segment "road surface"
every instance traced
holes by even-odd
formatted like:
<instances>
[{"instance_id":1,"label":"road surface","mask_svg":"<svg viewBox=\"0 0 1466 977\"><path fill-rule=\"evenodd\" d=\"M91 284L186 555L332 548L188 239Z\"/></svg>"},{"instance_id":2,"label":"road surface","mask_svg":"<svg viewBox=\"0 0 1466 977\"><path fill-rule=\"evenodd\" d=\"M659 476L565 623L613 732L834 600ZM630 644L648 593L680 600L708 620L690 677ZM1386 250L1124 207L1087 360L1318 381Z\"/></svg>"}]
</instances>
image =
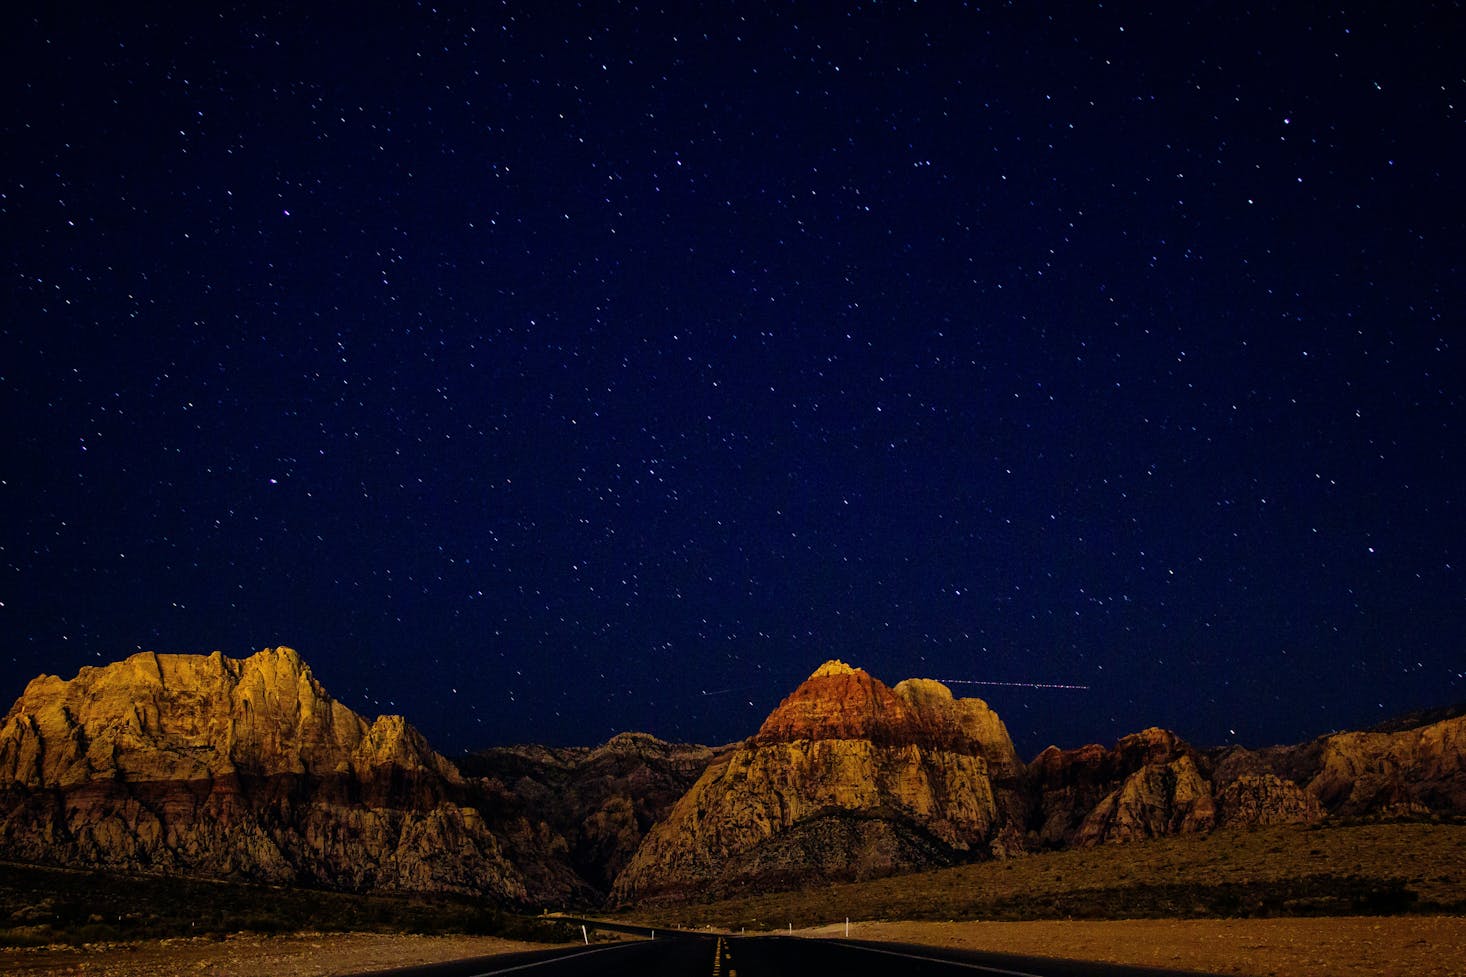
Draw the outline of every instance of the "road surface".
<instances>
[{"instance_id":1,"label":"road surface","mask_svg":"<svg viewBox=\"0 0 1466 977\"><path fill-rule=\"evenodd\" d=\"M680 934L668 937L658 934L658 939L511 954L375 973L371 977L628 977L795 977L799 975L838 975L842 977L934 977L950 975L1014 977L1199 977L1193 973L926 947L917 945L770 936L743 938Z\"/></svg>"}]
</instances>

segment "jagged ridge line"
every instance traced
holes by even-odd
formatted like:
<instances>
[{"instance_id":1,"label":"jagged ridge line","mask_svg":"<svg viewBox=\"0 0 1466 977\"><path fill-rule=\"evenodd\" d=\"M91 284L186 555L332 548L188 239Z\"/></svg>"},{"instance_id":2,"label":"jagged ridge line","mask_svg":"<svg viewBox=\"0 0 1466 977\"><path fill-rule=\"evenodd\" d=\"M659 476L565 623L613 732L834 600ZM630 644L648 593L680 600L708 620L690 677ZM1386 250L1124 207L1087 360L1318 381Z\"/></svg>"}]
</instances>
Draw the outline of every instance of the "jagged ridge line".
<instances>
[{"instance_id":1,"label":"jagged ridge line","mask_svg":"<svg viewBox=\"0 0 1466 977\"><path fill-rule=\"evenodd\" d=\"M956 684L990 686L1017 687L1047 689L1060 689L1089 690L1091 686L1076 684L1019 682L1001 681L966 680L936 679L944 684Z\"/></svg>"}]
</instances>

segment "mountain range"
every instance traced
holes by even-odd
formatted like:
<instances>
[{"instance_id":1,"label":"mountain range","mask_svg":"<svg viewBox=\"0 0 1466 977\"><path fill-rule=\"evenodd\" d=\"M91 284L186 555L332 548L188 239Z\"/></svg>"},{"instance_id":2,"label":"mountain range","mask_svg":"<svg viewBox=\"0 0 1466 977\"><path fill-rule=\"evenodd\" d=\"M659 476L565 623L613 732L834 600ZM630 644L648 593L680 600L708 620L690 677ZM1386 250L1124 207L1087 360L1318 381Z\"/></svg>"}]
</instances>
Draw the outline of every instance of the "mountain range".
<instances>
[{"instance_id":1,"label":"mountain range","mask_svg":"<svg viewBox=\"0 0 1466 977\"><path fill-rule=\"evenodd\" d=\"M594 748L498 747L451 761L399 717L364 718L330 697L295 651L275 647L245 658L144 653L64 679L43 675L30 683L0 723L0 858L37 864L372 891L447 891L480 894L511 905L623 905L868 878L1058 848L1094 846L1273 824L1466 815L1466 716L1458 709L1432 711L1372 730L1337 733L1288 747L1198 749L1167 730L1145 729L1106 747L1048 748L1024 764L999 716L978 698L956 698L937 681L910 678L892 687L840 661L826 662L786 698L749 739L719 748L667 742L630 732Z\"/></svg>"}]
</instances>

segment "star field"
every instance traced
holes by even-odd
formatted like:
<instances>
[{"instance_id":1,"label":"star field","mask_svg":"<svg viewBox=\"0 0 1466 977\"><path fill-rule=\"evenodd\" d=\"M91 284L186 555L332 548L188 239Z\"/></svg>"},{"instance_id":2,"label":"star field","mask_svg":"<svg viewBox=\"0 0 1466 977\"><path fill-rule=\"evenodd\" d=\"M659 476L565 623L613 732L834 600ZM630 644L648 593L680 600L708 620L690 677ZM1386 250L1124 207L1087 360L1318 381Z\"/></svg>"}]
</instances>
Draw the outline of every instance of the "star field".
<instances>
[{"instance_id":1,"label":"star field","mask_svg":"<svg viewBox=\"0 0 1466 977\"><path fill-rule=\"evenodd\" d=\"M269 644L296 646L331 693L360 712L402 712L445 753L505 742L595 743L624 728L710 743L742 737L820 661L838 656L879 676L1087 685L1089 689L957 688L989 699L1026 755L1162 724L1201 744L1284 742L1466 697L1463 328L1466 15L1454 2L1301 9L853 4L839 12L776 4L680 7L504 3L459 10L418 5L334 12L252 4L168 13L21 11L4 14L0 243L7 290L0 330L0 609L3 689L143 650L245 654Z\"/></svg>"}]
</instances>

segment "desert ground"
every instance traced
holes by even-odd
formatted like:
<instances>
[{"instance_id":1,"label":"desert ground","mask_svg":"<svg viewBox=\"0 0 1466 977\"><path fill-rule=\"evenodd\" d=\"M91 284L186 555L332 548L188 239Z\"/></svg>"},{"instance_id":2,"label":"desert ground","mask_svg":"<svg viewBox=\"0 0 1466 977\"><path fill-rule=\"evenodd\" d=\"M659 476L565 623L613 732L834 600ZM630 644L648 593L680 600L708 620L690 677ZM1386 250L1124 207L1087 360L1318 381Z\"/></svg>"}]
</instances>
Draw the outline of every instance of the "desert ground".
<instances>
[{"instance_id":1,"label":"desert ground","mask_svg":"<svg viewBox=\"0 0 1466 977\"><path fill-rule=\"evenodd\" d=\"M1466 956L1466 916L1395 916L1251 919L988 922L852 922L850 937L1175 968L1257 977L1460 977ZM0 950L0 972L17 977L72 975L91 977L322 977L536 948L543 945L491 938L360 934L302 934L272 937L240 934L223 939L192 938L123 944ZM842 923L794 932L809 938L841 937L846 929Z\"/></svg>"},{"instance_id":2,"label":"desert ground","mask_svg":"<svg viewBox=\"0 0 1466 977\"><path fill-rule=\"evenodd\" d=\"M850 929L851 938L888 941L1193 970L1209 973L1258 977L1458 977L1466 972L1466 917L1452 916L1310 917L1311 918L991 922L854 922ZM843 937L844 923L803 931L811 937Z\"/></svg>"},{"instance_id":3,"label":"desert ground","mask_svg":"<svg viewBox=\"0 0 1466 977\"><path fill-rule=\"evenodd\" d=\"M0 949L0 972L10 977L36 977L40 975L87 977L324 977L540 948L548 946L489 937L457 936L422 936L368 933L301 934L274 936L238 934L223 939L195 938L23 949Z\"/></svg>"}]
</instances>

